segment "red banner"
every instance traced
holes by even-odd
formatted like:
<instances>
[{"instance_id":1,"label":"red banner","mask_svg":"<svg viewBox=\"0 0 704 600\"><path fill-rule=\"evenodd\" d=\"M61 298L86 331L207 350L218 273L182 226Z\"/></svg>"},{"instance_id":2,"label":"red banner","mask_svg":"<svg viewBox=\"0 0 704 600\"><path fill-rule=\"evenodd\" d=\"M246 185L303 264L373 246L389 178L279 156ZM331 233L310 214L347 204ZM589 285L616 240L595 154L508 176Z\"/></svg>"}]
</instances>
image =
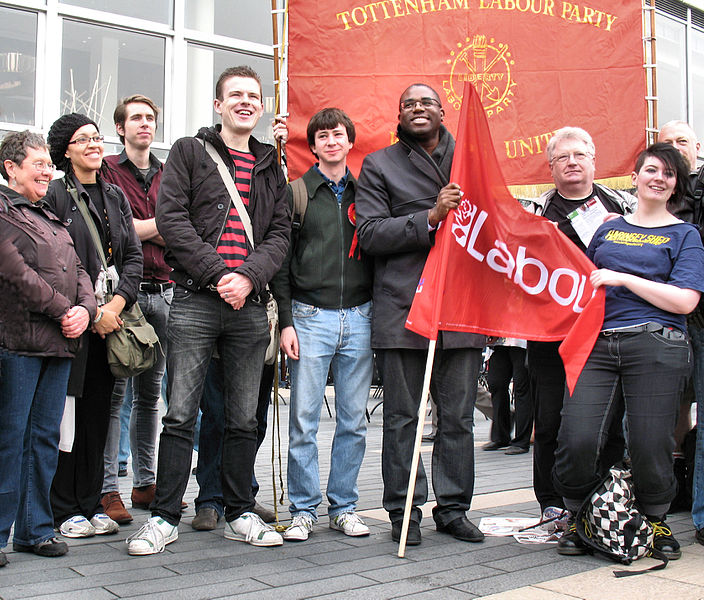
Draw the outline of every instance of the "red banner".
<instances>
[{"instance_id":1,"label":"red banner","mask_svg":"<svg viewBox=\"0 0 704 600\"><path fill-rule=\"evenodd\" d=\"M460 207L450 213L436 234L435 244L428 256L406 324L407 328L430 339L436 339L438 330L467 331L494 336L544 341L562 340L569 335L561 350L571 390L603 324L604 308L603 288L594 292L588 276L595 267L583 253L548 220L525 211L506 188L491 142L490 134L481 101L471 84L467 83L461 117L451 176L451 181L459 184L464 194Z\"/></svg>"},{"instance_id":2,"label":"red banner","mask_svg":"<svg viewBox=\"0 0 704 600\"><path fill-rule=\"evenodd\" d=\"M347 162L356 175L366 154L395 142L399 98L405 87L416 82L428 83L439 93L445 109L445 124L455 135L465 82L472 82L477 88L489 122L498 158L509 185L551 182L544 153L546 142L555 130L567 125L583 127L593 136L597 149L597 178L630 174L634 157L645 142L645 78L643 70L641 0L588 0L586 4L559 0L385 0L369 2L356 0L290 0L289 21L288 104L291 139L286 148L292 178L301 175L314 160L307 145L305 131L309 118L322 107L337 106L346 111L357 125L357 140Z\"/></svg>"}]
</instances>

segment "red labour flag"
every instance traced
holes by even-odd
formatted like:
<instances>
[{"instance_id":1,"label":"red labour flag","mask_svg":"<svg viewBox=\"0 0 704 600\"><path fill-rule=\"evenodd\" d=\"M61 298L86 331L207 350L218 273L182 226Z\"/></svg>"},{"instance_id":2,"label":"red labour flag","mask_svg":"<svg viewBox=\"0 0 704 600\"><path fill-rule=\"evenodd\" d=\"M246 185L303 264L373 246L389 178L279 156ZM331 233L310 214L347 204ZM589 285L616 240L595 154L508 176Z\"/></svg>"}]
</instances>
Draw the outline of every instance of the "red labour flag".
<instances>
[{"instance_id":1,"label":"red labour flag","mask_svg":"<svg viewBox=\"0 0 704 600\"><path fill-rule=\"evenodd\" d=\"M542 341L565 340L560 349L565 364L568 386L572 390L603 323L604 309L604 289L594 291L588 277L595 267L587 257L548 220L525 211L506 188L495 153L482 103L472 85L466 83L451 177L451 181L459 184L464 194L459 207L451 212L437 232L435 244L428 256L406 324L407 328L430 339L436 339L438 330L475 332L488 335Z\"/></svg>"}]
</instances>

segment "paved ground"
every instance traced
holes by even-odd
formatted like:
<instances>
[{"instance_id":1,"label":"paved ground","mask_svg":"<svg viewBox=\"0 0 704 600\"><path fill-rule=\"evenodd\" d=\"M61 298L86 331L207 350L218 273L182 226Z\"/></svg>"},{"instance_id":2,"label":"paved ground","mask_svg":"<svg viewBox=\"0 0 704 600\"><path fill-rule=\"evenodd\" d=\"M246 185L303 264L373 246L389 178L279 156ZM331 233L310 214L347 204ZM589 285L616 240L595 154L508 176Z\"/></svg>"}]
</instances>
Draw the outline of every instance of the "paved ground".
<instances>
[{"instance_id":1,"label":"paved ground","mask_svg":"<svg viewBox=\"0 0 704 600\"><path fill-rule=\"evenodd\" d=\"M374 412L369 428L367 450L359 482L360 508L373 534L367 538L350 538L329 529L324 505L321 518L309 540L269 550L223 539L222 526L214 532L196 532L190 526L197 489L195 477L191 477L185 499L190 503L179 529L179 539L160 554L143 558L127 556L124 539L139 528L148 515L146 510L133 510L134 524L122 527L118 535L81 540L68 540L70 551L66 557L47 559L9 552L10 565L0 571L0 595L1 599L32 598L91 600L140 597L178 599L247 598L283 600L297 598L351 599L412 598L523 600L665 598L704 599L704 547L695 544L689 515L677 514L669 520L684 549L683 558L660 572L622 579L613 578L613 563L594 557L561 558L550 545L520 545L511 538L489 538L482 544L467 544L435 531L430 514L431 502L424 508L423 545L408 549L404 560L396 557L397 545L391 541L385 512L381 508L380 450L381 446L381 409ZM538 508L531 490L531 455L507 456L500 452L482 452L480 446L488 439L489 422L476 412L476 488L470 518L477 523L482 516L537 516ZM260 501L272 505L271 434L257 457L257 474L261 484ZM324 411L320 426L321 474L327 473L334 421ZM281 421L284 479L285 465L287 406L281 406ZM121 479L123 500L129 498L130 479ZM432 446L424 443L422 456L428 466ZM652 562L645 558L633 567L642 568ZM288 519L288 511L282 507L281 520Z\"/></svg>"}]
</instances>

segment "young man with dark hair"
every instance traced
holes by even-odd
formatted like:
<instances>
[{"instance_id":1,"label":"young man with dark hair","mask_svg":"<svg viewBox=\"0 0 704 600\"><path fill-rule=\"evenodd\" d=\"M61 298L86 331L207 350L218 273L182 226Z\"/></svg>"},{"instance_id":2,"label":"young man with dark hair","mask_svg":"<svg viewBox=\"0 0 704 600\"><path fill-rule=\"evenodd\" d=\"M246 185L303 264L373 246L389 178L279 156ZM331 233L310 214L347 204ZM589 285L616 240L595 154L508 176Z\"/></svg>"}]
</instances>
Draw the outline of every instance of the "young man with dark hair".
<instances>
[{"instance_id":1,"label":"young man with dark hair","mask_svg":"<svg viewBox=\"0 0 704 600\"><path fill-rule=\"evenodd\" d=\"M120 430L120 414L124 397L129 384L133 410L130 422L130 433L133 475L133 487L131 498L133 508L147 508L154 498L155 480L155 448L158 424L158 404L166 362L168 314L173 295L173 285L170 281L171 268L166 264L164 257L164 242L157 230L155 222L156 205L163 169L162 162L150 151L156 132L159 109L153 100L141 94L135 94L121 99L114 111L114 121L117 132L124 146L122 154L104 157L102 173L105 180L119 186L124 192L131 206L135 229L141 241L144 260L142 280L139 285L138 302L147 320L154 328L160 340L163 353L152 367L134 378L116 380L113 392L109 429L104 453L105 473L102 494L103 509L112 519L121 524L132 522L132 517L125 507L119 493L118 476L118 461Z\"/></svg>"},{"instance_id":2,"label":"young man with dark hair","mask_svg":"<svg viewBox=\"0 0 704 600\"><path fill-rule=\"evenodd\" d=\"M336 422L327 488L329 527L350 536L367 536L370 531L355 511L358 498L357 479L365 451L366 431L365 413L372 376L371 323L371 267L357 246L355 208L356 181L345 163L355 138L354 124L344 112L336 108L326 108L313 115L307 129L309 148L318 161L302 177L306 206L304 211L296 204L294 187L302 182L293 182L289 189L294 228L287 258L272 284L279 306L282 348L290 359L291 395L289 423L288 486L292 523L283 534L284 540L306 541L318 517L317 508L322 500L319 475L317 433L328 373L332 369L335 391Z\"/></svg>"},{"instance_id":3,"label":"young man with dark hair","mask_svg":"<svg viewBox=\"0 0 704 600\"><path fill-rule=\"evenodd\" d=\"M282 545L282 537L253 513L252 477L256 450L257 396L269 334L266 310L266 285L281 266L288 247L290 227L285 191L286 182L272 146L260 142L251 135L264 110L261 86L255 74L235 74L219 77L214 107L223 124L200 129L196 136L179 139L171 150L160 189L156 218L158 229L165 241L167 262L173 267L172 279L176 282L168 327L170 349L167 357L169 405L161 433L155 499L151 506L152 517L128 542L128 553L135 555L155 554L177 539L181 502L190 474L194 428L207 370L216 347L224 366L224 435L222 457L222 483L225 512L225 538L260 546ZM241 198L241 205L231 196L216 164L222 160ZM250 244L243 221L249 217L254 238ZM219 160L210 157L209 150L215 151Z\"/></svg>"}]
</instances>

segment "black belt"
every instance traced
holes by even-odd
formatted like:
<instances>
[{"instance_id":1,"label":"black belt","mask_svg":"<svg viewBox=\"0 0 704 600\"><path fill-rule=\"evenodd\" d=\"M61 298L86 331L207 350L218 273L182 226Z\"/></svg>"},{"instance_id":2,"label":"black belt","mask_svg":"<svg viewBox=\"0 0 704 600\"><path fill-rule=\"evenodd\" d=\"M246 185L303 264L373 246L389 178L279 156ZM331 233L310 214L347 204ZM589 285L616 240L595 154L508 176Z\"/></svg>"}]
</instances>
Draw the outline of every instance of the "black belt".
<instances>
[{"instance_id":1,"label":"black belt","mask_svg":"<svg viewBox=\"0 0 704 600\"><path fill-rule=\"evenodd\" d=\"M173 282L150 282L144 281L139 283L139 291L143 292L152 293L162 293L167 290L171 289L174 285Z\"/></svg>"},{"instance_id":2,"label":"black belt","mask_svg":"<svg viewBox=\"0 0 704 600\"><path fill-rule=\"evenodd\" d=\"M654 333L661 333L666 339L685 339L686 337L685 333L673 328L664 326L656 322L648 322L640 325L612 329L602 330L600 333L605 336L610 336L614 334L627 333L639 333L643 332Z\"/></svg>"},{"instance_id":3,"label":"black belt","mask_svg":"<svg viewBox=\"0 0 704 600\"><path fill-rule=\"evenodd\" d=\"M247 299L257 304L264 304L266 305L272 296L271 292L267 289L263 289L259 294L250 293ZM199 290L213 295L220 299L222 299L217 290L217 285L213 284L208 284Z\"/></svg>"}]
</instances>

